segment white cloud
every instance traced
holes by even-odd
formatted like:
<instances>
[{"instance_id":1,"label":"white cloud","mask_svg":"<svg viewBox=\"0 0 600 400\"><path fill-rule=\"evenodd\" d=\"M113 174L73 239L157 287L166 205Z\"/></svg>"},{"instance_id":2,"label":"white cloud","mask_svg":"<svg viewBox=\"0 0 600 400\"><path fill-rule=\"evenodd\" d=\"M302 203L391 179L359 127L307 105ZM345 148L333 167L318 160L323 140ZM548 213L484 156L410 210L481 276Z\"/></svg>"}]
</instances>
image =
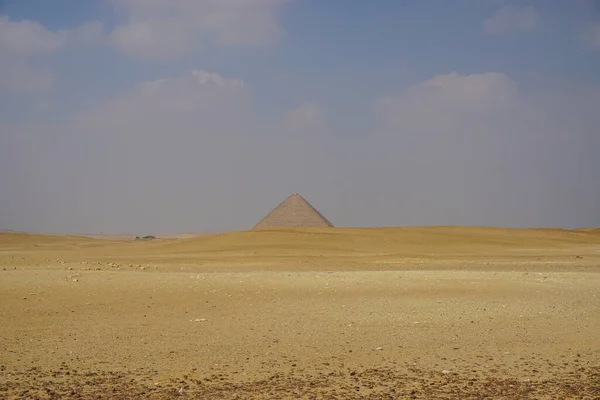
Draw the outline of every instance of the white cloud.
<instances>
[{"instance_id":1,"label":"white cloud","mask_svg":"<svg viewBox=\"0 0 600 400\"><path fill-rule=\"evenodd\" d=\"M66 32L51 32L35 21L12 21L5 17L0 17L0 90L7 89L25 92L43 91L49 88L53 82L53 73L35 67L29 62L30 58L55 52L61 49L66 42L67 36Z\"/></svg>"},{"instance_id":2,"label":"white cloud","mask_svg":"<svg viewBox=\"0 0 600 400\"><path fill-rule=\"evenodd\" d=\"M279 8L288 0L151 0L147 1L137 0L112 0L119 10L123 10L127 16L126 22L114 29L109 36L109 40L122 51L132 56L149 59L161 60L181 58L196 52L212 38L217 44L228 45L266 45L278 43L283 30L277 19Z\"/></svg>"},{"instance_id":3,"label":"white cloud","mask_svg":"<svg viewBox=\"0 0 600 400\"><path fill-rule=\"evenodd\" d=\"M15 54L27 56L51 53L60 49L66 41L66 31L52 32L48 30L37 22L26 20L17 22L9 20L8 17L0 17L0 51Z\"/></svg>"},{"instance_id":4,"label":"white cloud","mask_svg":"<svg viewBox=\"0 0 600 400\"><path fill-rule=\"evenodd\" d=\"M284 120L284 125L289 129L295 131L308 131L325 127L326 123L324 114L319 106L314 103L306 103L297 108L289 110L285 113Z\"/></svg>"},{"instance_id":5,"label":"white cloud","mask_svg":"<svg viewBox=\"0 0 600 400\"><path fill-rule=\"evenodd\" d=\"M501 9L493 16L484 20L483 22L483 26L486 33L492 35L499 35L511 33L531 32L536 28L539 23L540 17L538 12L531 6L521 8L517 8L512 6L506 6Z\"/></svg>"},{"instance_id":6,"label":"white cloud","mask_svg":"<svg viewBox=\"0 0 600 400\"><path fill-rule=\"evenodd\" d=\"M220 134L221 126L232 123L246 114L249 106L249 96L242 80L224 78L217 74L201 70L195 70L185 75L140 83L132 90L126 92L88 113L79 117L79 121L89 128L109 129L113 132L119 132L123 135L133 135L141 137L154 134L163 135L169 132L172 136L178 133L160 129L177 126L180 131L192 131L201 129L212 135Z\"/></svg>"},{"instance_id":7,"label":"white cloud","mask_svg":"<svg viewBox=\"0 0 600 400\"><path fill-rule=\"evenodd\" d=\"M381 118L390 126L404 126L407 121L412 121L419 130L441 130L456 126L476 115L481 117L495 115L506 111L514 106L517 98L516 84L504 74L498 73L491 73L467 75L460 75L455 73L444 75L439 75L427 81L409 88L403 94L390 96L381 99L378 104L378 111Z\"/></svg>"},{"instance_id":8,"label":"white cloud","mask_svg":"<svg viewBox=\"0 0 600 400\"><path fill-rule=\"evenodd\" d=\"M27 20L13 21L6 17L0 17L0 90L7 89L19 92L37 92L47 90L52 86L54 79L53 72L36 67L34 60L39 57L55 53L63 49L66 45L97 40L102 36L102 25L98 22L92 22L73 29L64 29L56 31L50 31L37 22Z\"/></svg>"}]
</instances>

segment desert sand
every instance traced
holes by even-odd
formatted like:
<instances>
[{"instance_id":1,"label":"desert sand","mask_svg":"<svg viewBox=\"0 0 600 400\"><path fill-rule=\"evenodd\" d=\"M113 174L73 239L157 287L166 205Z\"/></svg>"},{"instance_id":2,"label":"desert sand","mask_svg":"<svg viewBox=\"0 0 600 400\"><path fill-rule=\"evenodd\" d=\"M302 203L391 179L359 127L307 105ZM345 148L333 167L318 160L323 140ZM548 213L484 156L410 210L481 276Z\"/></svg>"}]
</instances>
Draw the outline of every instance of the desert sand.
<instances>
[{"instance_id":1,"label":"desert sand","mask_svg":"<svg viewBox=\"0 0 600 400\"><path fill-rule=\"evenodd\" d=\"M186 238L139 241L128 239L0 233L0 399L186 398L203 399L265 398L340 399L464 398L483 399L600 399L600 230L508 229L469 227L410 227L357 229L325 228L266 229Z\"/></svg>"}]
</instances>

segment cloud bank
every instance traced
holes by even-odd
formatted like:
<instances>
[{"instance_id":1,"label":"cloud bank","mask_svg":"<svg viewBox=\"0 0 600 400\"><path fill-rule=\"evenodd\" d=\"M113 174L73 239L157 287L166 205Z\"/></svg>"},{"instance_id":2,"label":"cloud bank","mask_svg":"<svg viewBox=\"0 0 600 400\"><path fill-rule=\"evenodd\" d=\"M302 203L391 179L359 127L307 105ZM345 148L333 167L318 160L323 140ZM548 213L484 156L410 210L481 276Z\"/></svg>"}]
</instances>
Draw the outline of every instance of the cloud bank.
<instances>
[{"instance_id":1,"label":"cloud bank","mask_svg":"<svg viewBox=\"0 0 600 400\"><path fill-rule=\"evenodd\" d=\"M311 103L287 111L281 116L284 123L258 119L252 90L244 81L197 69L183 75L143 83L60 126L20 126L4 138L2 159L14 167L0 174L4 184L16 189L3 195L3 226L42 227L49 231L159 232L247 229L292 191L302 193L336 224L343 226L372 225L446 225L463 224L513 226L586 225L600 203L595 149L600 148L597 130L600 118L594 108L600 92L574 88L558 97L544 90L525 90L502 72L465 75L454 73L439 75L396 94L381 97L373 103L377 124L364 138L332 136L322 124L324 111Z\"/></svg>"},{"instance_id":2,"label":"cloud bank","mask_svg":"<svg viewBox=\"0 0 600 400\"><path fill-rule=\"evenodd\" d=\"M169 60L187 57L197 52L209 43L232 46L271 45L279 41L283 31L277 18L278 10L286 0L232 0L228 1L212 0L112 0L115 7L126 15L125 21L114 29L109 35L108 40L119 49L130 56L153 60Z\"/></svg>"}]
</instances>

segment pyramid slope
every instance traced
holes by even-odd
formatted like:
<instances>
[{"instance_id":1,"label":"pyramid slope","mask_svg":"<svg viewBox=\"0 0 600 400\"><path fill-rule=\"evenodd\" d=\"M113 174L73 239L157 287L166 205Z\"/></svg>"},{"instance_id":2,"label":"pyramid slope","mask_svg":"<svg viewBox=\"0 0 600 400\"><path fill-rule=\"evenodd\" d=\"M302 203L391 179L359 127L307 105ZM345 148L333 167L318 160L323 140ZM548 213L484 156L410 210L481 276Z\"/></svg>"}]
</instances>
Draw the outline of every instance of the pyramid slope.
<instances>
[{"instance_id":1,"label":"pyramid slope","mask_svg":"<svg viewBox=\"0 0 600 400\"><path fill-rule=\"evenodd\" d=\"M333 227L333 224L329 221L307 201L303 197L296 193L294 193L287 198L260 221L254 228L258 228L282 226L317 227Z\"/></svg>"}]
</instances>

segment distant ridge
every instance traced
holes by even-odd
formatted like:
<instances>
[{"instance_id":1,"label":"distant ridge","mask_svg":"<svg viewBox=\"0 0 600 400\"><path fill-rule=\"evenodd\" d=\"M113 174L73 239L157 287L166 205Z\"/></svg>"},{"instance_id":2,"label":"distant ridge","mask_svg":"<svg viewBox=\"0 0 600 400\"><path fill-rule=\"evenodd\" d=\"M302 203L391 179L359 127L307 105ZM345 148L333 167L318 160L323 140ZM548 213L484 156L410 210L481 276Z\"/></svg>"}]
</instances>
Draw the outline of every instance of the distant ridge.
<instances>
[{"instance_id":1,"label":"distant ridge","mask_svg":"<svg viewBox=\"0 0 600 400\"><path fill-rule=\"evenodd\" d=\"M255 225L254 228L274 227L281 226L312 227L333 227L333 224L329 221L306 200L298 193L294 193L287 198Z\"/></svg>"}]
</instances>

